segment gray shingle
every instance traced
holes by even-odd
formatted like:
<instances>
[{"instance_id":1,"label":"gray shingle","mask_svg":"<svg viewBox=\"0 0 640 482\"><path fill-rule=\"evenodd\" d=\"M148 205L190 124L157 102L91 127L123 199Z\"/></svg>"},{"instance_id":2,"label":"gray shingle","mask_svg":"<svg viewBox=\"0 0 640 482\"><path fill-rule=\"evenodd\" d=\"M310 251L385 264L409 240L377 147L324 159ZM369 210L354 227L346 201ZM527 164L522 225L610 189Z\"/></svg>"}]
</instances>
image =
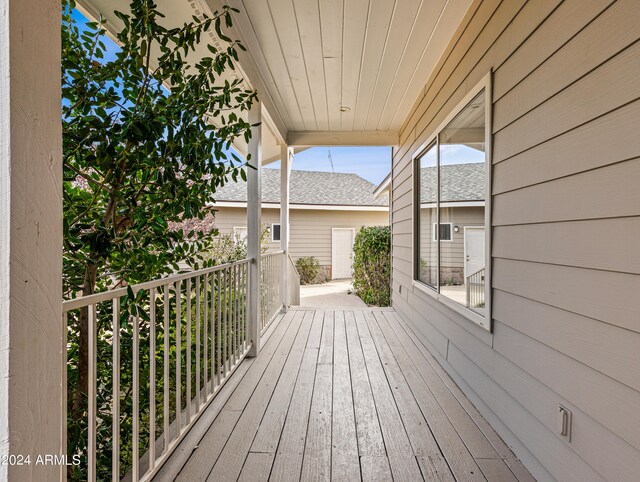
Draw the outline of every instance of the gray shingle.
<instances>
[{"instance_id":1,"label":"gray shingle","mask_svg":"<svg viewBox=\"0 0 640 482\"><path fill-rule=\"evenodd\" d=\"M444 165L440 167L441 175L441 202L480 201L484 200L485 196L485 163L468 163L466 164L460 164ZM422 188L420 197L422 203L433 203L437 200L435 199L436 179L436 167L421 168L421 184Z\"/></svg>"},{"instance_id":2,"label":"gray shingle","mask_svg":"<svg viewBox=\"0 0 640 482\"><path fill-rule=\"evenodd\" d=\"M297 204L338 205L361 206L388 206L388 198L376 199L373 195L376 186L356 174L348 173L335 173L311 171L292 170L290 181L290 204ZM270 203L280 203L280 169L264 168L262 172L262 192L263 202ZM239 179L237 183L231 181L217 191L214 198L219 202L228 201L246 202L247 194L246 183Z\"/></svg>"}]
</instances>

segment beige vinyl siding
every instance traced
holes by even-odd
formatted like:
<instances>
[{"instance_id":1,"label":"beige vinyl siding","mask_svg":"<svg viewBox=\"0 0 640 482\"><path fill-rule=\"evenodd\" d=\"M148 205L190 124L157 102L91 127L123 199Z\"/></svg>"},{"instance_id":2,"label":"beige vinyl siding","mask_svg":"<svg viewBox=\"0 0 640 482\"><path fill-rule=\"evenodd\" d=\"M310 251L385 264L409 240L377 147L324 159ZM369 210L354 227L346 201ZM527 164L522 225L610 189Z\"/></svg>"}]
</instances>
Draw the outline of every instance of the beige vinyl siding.
<instances>
[{"instance_id":1,"label":"beige vinyl siding","mask_svg":"<svg viewBox=\"0 0 640 482\"><path fill-rule=\"evenodd\" d=\"M331 267L332 228L354 228L357 233L363 226L384 225L389 225L389 215L387 211L357 211L290 209L290 225L291 229L289 251L294 259L307 256L314 256L318 258L320 265ZM233 226L246 226L246 208L237 208L224 207L217 209L215 224L222 234L233 232ZM279 223L279 210L262 208L262 220L263 224ZM280 249L280 242L269 242L269 250L276 251Z\"/></svg>"},{"instance_id":2,"label":"beige vinyl siding","mask_svg":"<svg viewBox=\"0 0 640 482\"><path fill-rule=\"evenodd\" d=\"M417 336L422 340L535 476L542 480L637 480L640 469L640 311L637 298L640 291L640 188L640 137L637 130L640 123L640 10L637 0L618 1L542 0L476 1L446 52L401 131L401 145L394 149L392 178L393 270L393 306L413 324ZM493 333L489 333L412 286L412 155L462 99L489 71L493 69L492 242ZM555 416L559 402L574 412L571 443L556 435Z\"/></svg>"},{"instance_id":3,"label":"beige vinyl siding","mask_svg":"<svg viewBox=\"0 0 640 482\"><path fill-rule=\"evenodd\" d=\"M484 226L484 208L480 207L461 207L459 208L443 208L441 220L442 224L451 224L451 240L441 240L441 265L444 267L451 267L462 268L464 265L464 227L480 227ZM426 252L435 246L434 236L435 210L430 208L424 208L423 214L424 220L430 219L424 213L431 213L430 222L426 222L422 223L420 231L420 238L423 244L423 250ZM430 261L435 266L437 254L434 248ZM454 232L455 225L459 228L458 233Z\"/></svg>"}]
</instances>

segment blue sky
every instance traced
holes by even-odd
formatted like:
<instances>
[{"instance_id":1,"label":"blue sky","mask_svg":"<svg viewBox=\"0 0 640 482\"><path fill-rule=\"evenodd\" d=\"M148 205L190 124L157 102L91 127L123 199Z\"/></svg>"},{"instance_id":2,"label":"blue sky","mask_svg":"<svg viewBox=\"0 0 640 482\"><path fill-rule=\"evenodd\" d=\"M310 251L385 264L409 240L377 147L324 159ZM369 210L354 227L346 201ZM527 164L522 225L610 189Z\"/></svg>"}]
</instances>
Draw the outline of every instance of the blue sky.
<instances>
[{"instance_id":1,"label":"blue sky","mask_svg":"<svg viewBox=\"0 0 640 482\"><path fill-rule=\"evenodd\" d=\"M385 178L390 171L391 161L391 147L331 147L330 150L335 172L350 173L355 173L377 185ZM315 147L296 154L293 162L292 169L332 172L332 167L328 156L329 148L325 147ZM280 161L266 166L268 168L280 168Z\"/></svg>"}]
</instances>

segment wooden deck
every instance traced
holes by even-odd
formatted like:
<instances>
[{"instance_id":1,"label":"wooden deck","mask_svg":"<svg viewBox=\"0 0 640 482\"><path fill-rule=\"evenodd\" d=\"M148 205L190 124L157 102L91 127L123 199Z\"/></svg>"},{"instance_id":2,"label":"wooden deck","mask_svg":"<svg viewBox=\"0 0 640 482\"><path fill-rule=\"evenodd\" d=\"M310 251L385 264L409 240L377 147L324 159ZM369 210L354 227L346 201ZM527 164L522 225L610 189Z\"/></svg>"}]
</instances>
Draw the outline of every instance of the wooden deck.
<instances>
[{"instance_id":1,"label":"wooden deck","mask_svg":"<svg viewBox=\"0 0 640 482\"><path fill-rule=\"evenodd\" d=\"M368 481L467 480L514 481L534 480L413 334L409 326L391 309L318 310L292 309L275 322L258 357L244 361L162 469L154 480L215 481L364 480Z\"/></svg>"}]
</instances>

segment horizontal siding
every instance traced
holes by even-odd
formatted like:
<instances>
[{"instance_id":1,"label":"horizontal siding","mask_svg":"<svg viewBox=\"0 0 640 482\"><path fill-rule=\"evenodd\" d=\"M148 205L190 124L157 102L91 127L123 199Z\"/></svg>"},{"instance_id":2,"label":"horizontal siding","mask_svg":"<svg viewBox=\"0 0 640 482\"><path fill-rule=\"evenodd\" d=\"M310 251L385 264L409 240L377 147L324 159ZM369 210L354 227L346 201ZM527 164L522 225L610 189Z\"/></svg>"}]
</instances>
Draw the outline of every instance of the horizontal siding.
<instances>
[{"instance_id":1,"label":"horizontal siding","mask_svg":"<svg viewBox=\"0 0 640 482\"><path fill-rule=\"evenodd\" d=\"M640 100L630 104L526 151L503 162L495 164L493 168L493 191L494 195L607 166L636 158L640 148L640 137L638 133L637 123L640 118ZM616 143L616 149L611 149L610 144L614 138ZM568 151L571 155L567 156Z\"/></svg>"},{"instance_id":2,"label":"horizontal siding","mask_svg":"<svg viewBox=\"0 0 640 482\"><path fill-rule=\"evenodd\" d=\"M496 227L493 231L493 257L595 269L640 275L640 258L638 247L628 242L628 237L640 240L640 217L597 219L581 221L559 222ZM619 235L625 233L624 237Z\"/></svg>"},{"instance_id":3,"label":"horizontal siding","mask_svg":"<svg viewBox=\"0 0 640 482\"><path fill-rule=\"evenodd\" d=\"M291 256L295 259L308 256L315 256L323 266L331 266L332 228L354 228L356 232L364 226L383 225L389 225L389 217L388 212L380 211L339 211L317 210L290 210L290 220L291 228L289 249ZM234 226L246 226L246 208L219 208L216 214L215 223L219 230L224 233L232 232ZM262 209L262 224L279 223L279 209ZM280 242L268 242L269 250L276 251L280 249Z\"/></svg>"},{"instance_id":4,"label":"horizontal siding","mask_svg":"<svg viewBox=\"0 0 640 482\"><path fill-rule=\"evenodd\" d=\"M640 137L637 130L640 123L640 9L636 0L542 1L531 2L487 0L475 3L424 90L400 133L401 144L393 149L392 195L393 249L393 305L414 325L416 334L535 475L542 480L636 480L640 467L640 321L637 297L640 292L640 264L637 249L640 242ZM489 334L412 285L413 256L412 156L456 105L489 70L493 70L492 238L493 334ZM559 402L573 411L572 441L568 443L555 434L555 413Z\"/></svg>"}]
</instances>

